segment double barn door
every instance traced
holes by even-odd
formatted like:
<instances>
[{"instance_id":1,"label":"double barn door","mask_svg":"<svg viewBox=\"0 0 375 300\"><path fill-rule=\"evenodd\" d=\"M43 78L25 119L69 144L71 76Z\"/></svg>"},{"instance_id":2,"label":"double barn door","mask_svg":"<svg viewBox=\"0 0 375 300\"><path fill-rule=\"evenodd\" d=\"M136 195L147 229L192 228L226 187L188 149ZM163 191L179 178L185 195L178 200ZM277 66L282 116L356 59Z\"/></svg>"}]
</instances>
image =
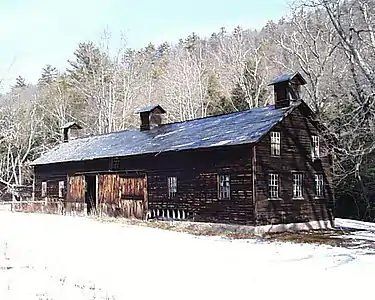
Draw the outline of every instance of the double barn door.
<instances>
[{"instance_id":1,"label":"double barn door","mask_svg":"<svg viewBox=\"0 0 375 300\"><path fill-rule=\"evenodd\" d=\"M147 180L145 175L140 175L132 176L117 174L101 174L99 175L78 175L70 176L68 182L68 194L67 201L78 202L86 202L88 214L94 209L98 209L110 215L127 217L144 218L148 209L147 192Z\"/></svg>"}]
</instances>

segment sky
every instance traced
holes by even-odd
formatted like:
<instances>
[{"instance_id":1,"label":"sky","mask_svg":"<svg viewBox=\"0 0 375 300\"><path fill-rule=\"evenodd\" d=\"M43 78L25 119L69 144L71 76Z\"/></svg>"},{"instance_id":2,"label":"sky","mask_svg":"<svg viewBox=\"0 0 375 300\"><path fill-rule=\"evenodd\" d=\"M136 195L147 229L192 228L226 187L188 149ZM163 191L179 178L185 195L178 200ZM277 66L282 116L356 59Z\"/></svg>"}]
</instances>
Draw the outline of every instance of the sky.
<instances>
[{"instance_id":1,"label":"sky","mask_svg":"<svg viewBox=\"0 0 375 300\"><path fill-rule=\"evenodd\" d=\"M67 66L67 60L73 58L73 53L80 41L99 40L105 30L111 32L113 41L120 41L120 35L125 34L128 47L139 48L146 46L150 42L157 44L166 41L173 43L193 32L201 36L207 36L224 26L228 31L239 25L244 28L260 28L269 20L277 20L286 13L288 9L287 0L190 0L186 1L170 0L59 0L0 0L0 78L3 82L0 90L5 91L15 82L15 78L19 75L23 76L30 83L36 82L44 65L50 64L63 71Z\"/></svg>"}]
</instances>

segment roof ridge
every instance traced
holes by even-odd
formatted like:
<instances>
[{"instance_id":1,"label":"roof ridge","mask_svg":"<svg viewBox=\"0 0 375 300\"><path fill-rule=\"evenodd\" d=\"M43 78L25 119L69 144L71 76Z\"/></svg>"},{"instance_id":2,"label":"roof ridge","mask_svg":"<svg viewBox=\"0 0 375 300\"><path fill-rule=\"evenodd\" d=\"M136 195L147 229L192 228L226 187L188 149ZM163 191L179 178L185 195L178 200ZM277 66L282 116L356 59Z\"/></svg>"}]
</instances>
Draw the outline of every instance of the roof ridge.
<instances>
[{"instance_id":1,"label":"roof ridge","mask_svg":"<svg viewBox=\"0 0 375 300\"><path fill-rule=\"evenodd\" d=\"M30 164L38 165L67 162L89 160L117 156L129 156L163 152L197 149L254 143L267 133L273 126L285 118L289 111L294 109L296 105L276 109L273 105L269 105L230 113L165 124L146 131L134 130L125 130L83 137L67 143L62 143L35 160Z\"/></svg>"},{"instance_id":2,"label":"roof ridge","mask_svg":"<svg viewBox=\"0 0 375 300\"><path fill-rule=\"evenodd\" d=\"M225 115L232 115L247 112L249 112L256 109L260 109L270 107L274 107L274 105L266 105L268 106L257 107L236 111L228 113L224 113L215 115L211 115L203 117L198 117L198 118L181 121L176 121L171 123L161 124L160 126L168 125L173 124L177 124L199 120L213 118L217 117L221 117Z\"/></svg>"},{"instance_id":3,"label":"roof ridge","mask_svg":"<svg viewBox=\"0 0 375 300\"><path fill-rule=\"evenodd\" d=\"M160 124L157 128L158 128L170 125L185 123L206 119L225 116L228 115L232 115L247 112L249 112L256 109L263 109L267 108L274 107L274 105L268 105L266 106L259 107L255 107L248 109L242 110L228 113L224 113L215 115L211 115L203 117L198 117L198 118L180 121L176 121L171 123ZM124 129L116 131L114 131L106 133L102 133L84 136L77 138L73 140L72 141L95 137L103 136L120 133L125 132L139 132L139 130L135 128L133 129ZM144 131L147 132L151 131L154 129L149 129L151 130Z\"/></svg>"}]
</instances>

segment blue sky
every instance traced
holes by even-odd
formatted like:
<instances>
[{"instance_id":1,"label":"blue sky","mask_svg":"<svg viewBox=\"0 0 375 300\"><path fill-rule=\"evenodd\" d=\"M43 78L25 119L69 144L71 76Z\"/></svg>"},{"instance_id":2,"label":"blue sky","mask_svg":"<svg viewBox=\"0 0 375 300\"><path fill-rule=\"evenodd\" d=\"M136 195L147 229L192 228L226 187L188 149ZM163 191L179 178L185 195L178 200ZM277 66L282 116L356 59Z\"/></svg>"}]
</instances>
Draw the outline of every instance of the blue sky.
<instances>
[{"instance_id":1,"label":"blue sky","mask_svg":"<svg viewBox=\"0 0 375 300\"><path fill-rule=\"evenodd\" d=\"M190 0L186 1L168 0L58 0L0 0L0 76L3 80L3 90L13 83L15 78L19 75L23 76L30 82L36 81L43 66L49 63L63 70L67 65L67 60L72 57L74 51L79 42L98 39L107 27L113 35L115 41L122 31L126 35L128 47L139 48L145 46L150 42L157 44L164 41L175 42L193 32L197 33L202 36L208 36L223 26L230 30L239 25L245 28L259 28L271 19L276 20L286 13L288 9L286 0L264 0L260 1L250 0Z\"/></svg>"}]
</instances>

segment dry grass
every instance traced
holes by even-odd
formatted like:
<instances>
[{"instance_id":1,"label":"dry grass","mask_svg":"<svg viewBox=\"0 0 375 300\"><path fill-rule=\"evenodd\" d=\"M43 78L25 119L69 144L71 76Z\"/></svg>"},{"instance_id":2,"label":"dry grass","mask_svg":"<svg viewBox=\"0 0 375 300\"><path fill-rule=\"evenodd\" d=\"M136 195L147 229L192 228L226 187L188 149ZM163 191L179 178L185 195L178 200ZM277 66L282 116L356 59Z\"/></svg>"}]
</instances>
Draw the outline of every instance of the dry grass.
<instances>
[{"instance_id":1,"label":"dry grass","mask_svg":"<svg viewBox=\"0 0 375 300\"><path fill-rule=\"evenodd\" d=\"M219 236L224 238L235 239L244 239L259 238L259 236L254 235L252 232L251 227L226 224L201 223L197 222L179 221L168 221L154 220L146 221L134 219L119 218L101 217L95 217L98 221L106 223L110 223L114 222L126 225L134 225L154 228L178 232L185 233L197 236Z\"/></svg>"},{"instance_id":2,"label":"dry grass","mask_svg":"<svg viewBox=\"0 0 375 300\"><path fill-rule=\"evenodd\" d=\"M360 241L352 239L346 239L341 236L354 232L349 230L315 230L294 232L274 233L270 233L260 236L253 233L252 227L236 225L192 222L182 221L163 221L157 220L145 221L134 219L117 218L101 217L96 219L101 222L114 222L126 225L133 225L142 226L190 234L197 236L216 236L227 239L255 239L267 242L273 241L325 245L349 248L353 247L370 248L375 249L375 243L368 241Z\"/></svg>"},{"instance_id":3,"label":"dry grass","mask_svg":"<svg viewBox=\"0 0 375 300\"><path fill-rule=\"evenodd\" d=\"M290 232L265 235L264 238L267 239L279 241L283 241L300 243L319 244L334 246L346 247L353 243L349 240L340 238L341 231L333 230L312 230L310 231L303 231L290 233Z\"/></svg>"}]
</instances>

